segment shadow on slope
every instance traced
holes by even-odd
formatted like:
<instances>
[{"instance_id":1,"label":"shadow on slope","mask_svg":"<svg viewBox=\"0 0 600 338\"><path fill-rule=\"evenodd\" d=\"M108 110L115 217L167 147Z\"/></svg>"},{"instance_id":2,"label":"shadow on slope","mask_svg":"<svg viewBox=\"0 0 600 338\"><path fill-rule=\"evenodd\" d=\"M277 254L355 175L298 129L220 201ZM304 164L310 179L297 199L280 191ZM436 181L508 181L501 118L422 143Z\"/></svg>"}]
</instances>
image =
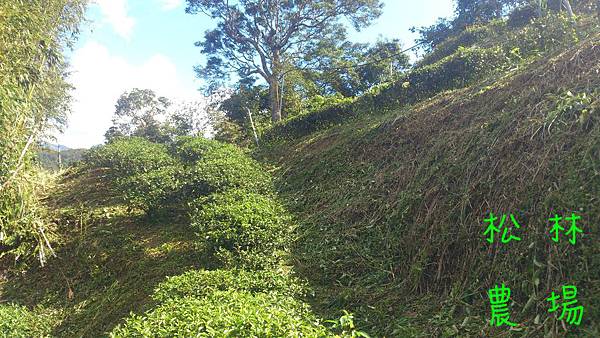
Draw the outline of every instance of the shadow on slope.
<instances>
[{"instance_id":1,"label":"shadow on slope","mask_svg":"<svg viewBox=\"0 0 600 338\"><path fill-rule=\"evenodd\" d=\"M368 117L272 148L273 152L260 154L277 167L278 187L301 223L293 254L298 272L309 280L318 292L322 312L333 312L341 308L351 308L373 333L390 336L442 336L465 335L498 336L507 335L506 329L490 329L487 290L502 282L513 289L512 320L519 323L520 335L561 334L563 326L548 312L547 296L565 284L574 284L581 290L578 299L586 307L584 321L579 328L569 327L570 333L597 337L600 329L600 243L599 239L600 205L600 34L595 36L553 58L545 59L488 86L477 86L445 93L407 109L382 117ZM489 213L514 215L521 225L521 241L489 246L483 236L483 220ZM550 240L548 219L555 214L568 215L572 212L580 214L584 232L574 247L565 240L557 244Z\"/></svg>"},{"instance_id":2,"label":"shadow on slope","mask_svg":"<svg viewBox=\"0 0 600 338\"><path fill-rule=\"evenodd\" d=\"M110 192L102 170L72 172L63 178L55 193L48 202L55 215L62 241L56 249L57 257L50 260L45 267L34 268L22 274L13 276L0 287L0 299L4 302L19 304L29 307L40 307L49 312L58 312L60 320L52 334L66 337L101 336L110 330L132 311L140 313L152 305L150 295L157 284L164 280L165 276L177 275L192 268L202 267L209 268L200 248L195 245L193 235L184 224L149 224L141 220L140 215L126 210Z\"/></svg>"}]
</instances>

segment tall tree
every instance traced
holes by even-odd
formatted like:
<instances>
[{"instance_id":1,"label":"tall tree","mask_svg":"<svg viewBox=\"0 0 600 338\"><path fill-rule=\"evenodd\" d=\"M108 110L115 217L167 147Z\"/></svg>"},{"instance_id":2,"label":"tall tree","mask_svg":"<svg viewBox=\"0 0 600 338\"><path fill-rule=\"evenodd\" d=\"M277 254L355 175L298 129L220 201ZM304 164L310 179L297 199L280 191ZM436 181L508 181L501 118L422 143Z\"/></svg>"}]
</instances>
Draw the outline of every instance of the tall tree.
<instances>
[{"instance_id":1,"label":"tall tree","mask_svg":"<svg viewBox=\"0 0 600 338\"><path fill-rule=\"evenodd\" d=\"M471 25L479 23L486 23L492 20L504 17L516 8L528 5L532 6L532 2L537 2L536 6L540 16L542 11L542 4L550 0L455 0L455 15L452 19L444 18L439 18L437 22L433 25L419 28L414 27L410 30L419 34L421 36L416 40L422 45L422 49L426 52L429 52L438 45L451 36L459 33ZM559 2L564 0L555 0Z\"/></svg>"},{"instance_id":2,"label":"tall tree","mask_svg":"<svg viewBox=\"0 0 600 338\"><path fill-rule=\"evenodd\" d=\"M187 0L186 12L194 14L202 12L219 21L216 29L205 32L204 41L195 43L209 56L205 66L197 68L198 75L207 78L214 87L222 83L228 76L230 72L236 72L239 77L244 78L259 75L265 80L269 87L272 121L279 121L281 117L280 96L280 82L285 71L284 64L292 64L299 67L310 67L310 64L304 61L304 56L314 50L321 39L345 31L341 18L347 18L357 30L364 27L381 14L382 3L376 0L241 0L231 3L227 0Z\"/></svg>"},{"instance_id":3,"label":"tall tree","mask_svg":"<svg viewBox=\"0 0 600 338\"><path fill-rule=\"evenodd\" d=\"M569 0L537 0L538 12L539 16L542 16L545 8L552 9L558 11L566 10L567 14L571 17L575 16L573 8ZM581 4L585 5L585 1L576 1L575 4Z\"/></svg>"},{"instance_id":4,"label":"tall tree","mask_svg":"<svg viewBox=\"0 0 600 338\"><path fill-rule=\"evenodd\" d=\"M454 21L454 26L459 29L463 29L465 27L475 23L488 22L494 19L500 18L507 14L509 10L517 6L525 4L529 2L529 0L456 0L456 9L455 7L456 18Z\"/></svg>"},{"instance_id":5,"label":"tall tree","mask_svg":"<svg viewBox=\"0 0 600 338\"><path fill-rule=\"evenodd\" d=\"M320 86L322 95L329 95L340 94L347 97L360 95L373 86L386 81L391 81L410 66L409 56L402 52L402 46L398 40L381 40L372 45L365 43L352 43L348 41L330 41L322 40L319 49L309 57L319 66L314 71L307 71L307 77Z\"/></svg>"},{"instance_id":6,"label":"tall tree","mask_svg":"<svg viewBox=\"0 0 600 338\"><path fill-rule=\"evenodd\" d=\"M155 142L165 142L168 138L160 121L166 119L167 110L172 103L165 97L158 97L152 90L136 88L128 92L123 93L117 101L113 118L113 126L106 132L105 137L108 141L120 136L137 136L144 137Z\"/></svg>"},{"instance_id":7,"label":"tall tree","mask_svg":"<svg viewBox=\"0 0 600 338\"><path fill-rule=\"evenodd\" d=\"M150 89L135 89L122 93L115 106L115 111L112 121L113 125L105 132L105 138L109 142L119 137L128 137L133 136L142 137L154 142L165 143L172 141L178 136L191 136L202 135L209 136L214 133L217 119L216 115L221 105L230 95L230 90L217 91L212 95L198 100L186 101L173 101L165 97L159 96Z\"/></svg>"}]
</instances>

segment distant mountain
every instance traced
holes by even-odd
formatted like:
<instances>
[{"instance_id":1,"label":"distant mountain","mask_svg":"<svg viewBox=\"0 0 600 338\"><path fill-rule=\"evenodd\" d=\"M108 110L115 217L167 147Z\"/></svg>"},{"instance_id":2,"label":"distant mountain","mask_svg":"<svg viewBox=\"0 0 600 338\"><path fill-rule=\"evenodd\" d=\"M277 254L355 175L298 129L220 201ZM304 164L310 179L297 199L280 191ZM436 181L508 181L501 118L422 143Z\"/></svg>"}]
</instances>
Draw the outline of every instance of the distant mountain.
<instances>
[{"instance_id":1,"label":"distant mountain","mask_svg":"<svg viewBox=\"0 0 600 338\"><path fill-rule=\"evenodd\" d=\"M46 142L41 142L36 157L37 161L42 168L52 171L67 167L81 160L83 153L88 149L74 149L58 144L53 144ZM59 153L60 155L60 165L59 162Z\"/></svg>"},{"instance_id":2,"label":"distant mountain","mask_svg":"<svg viewBox=\"0 0 600 338\"><path fill-rule=\"evenodd\" d=\"M54 151L62 151L68 150L72 149L68 147L63 145L50 143L45 141L41 141L43 142L40 142L40 148L46 149Z\"/></svg>"}]
</instances>

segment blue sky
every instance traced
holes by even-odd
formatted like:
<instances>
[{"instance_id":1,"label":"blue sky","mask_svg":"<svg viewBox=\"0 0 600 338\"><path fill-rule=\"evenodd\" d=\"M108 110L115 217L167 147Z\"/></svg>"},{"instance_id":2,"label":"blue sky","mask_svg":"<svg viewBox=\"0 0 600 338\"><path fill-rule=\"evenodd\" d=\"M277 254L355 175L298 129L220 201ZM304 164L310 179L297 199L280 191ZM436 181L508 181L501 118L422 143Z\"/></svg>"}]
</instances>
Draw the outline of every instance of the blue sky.
<instances>
[{"instance_id":1,"label":"blue sky","mask_svg":"<svg viewBox=\"0 0 600 338\"><path fill-rule=\"evenodd\" d=\"M73 109L66 132L58 137L58 142L69 147L89 147L103 142L103 135L110 125L115 103L121 93L136 87L152 89L159 94L173 99L189 101L202 100L202 96L197 90L200 84L192 68L204 60L194 42L201 39L205 30L214 27L215 23L205 16L185 14L185 0L95 0L88 10L80 38L72 51L68 52L71 68L70 82L75 86ZM412 45L415 37L408 29L413 26L431 25L438 17L452 15L452 0L423 0L417 1L385 0L384 14L369 27L358 33L350 28L349 39L356 42L373 42L380 38L399 38L407 47Z\"/></svg>"}]
</instances>

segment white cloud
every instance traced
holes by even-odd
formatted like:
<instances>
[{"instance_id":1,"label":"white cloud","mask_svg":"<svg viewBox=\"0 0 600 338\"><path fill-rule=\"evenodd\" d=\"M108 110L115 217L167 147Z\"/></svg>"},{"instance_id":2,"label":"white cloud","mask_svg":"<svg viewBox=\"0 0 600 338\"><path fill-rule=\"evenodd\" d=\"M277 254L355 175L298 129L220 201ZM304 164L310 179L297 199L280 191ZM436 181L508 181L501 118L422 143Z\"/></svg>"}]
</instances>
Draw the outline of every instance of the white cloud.
<instances>
[{"instance_id":1,"label":"white cloud","mask_svg":"<svg viewBox=\"0 0 600 338\"><path fill-rule=\"evenodd\" d=\"M69 81L76 87L72 94L74 98L72 113L69 119L68 126L64 135L59 136L59 142L70 147L87 147L104 142L104 132L110 127L116 101L123 92L136 88L151 89L159 95L178 100L186 100L201 99L202 95L193 88L193 84L185 84L179 79L176 66L164 55L156 54L139 65L133 65L123 58L113 54L103 45L94 41L89 41L82 47L74 52L71 62L72 74Z\"/></svg>"},{"instance_id":2,"label":"white cloud","mask_svg":"<svg viewBox=\"0 0 600 338\"><path fill-rule=\"evenodd\" d=\"M128 40L130 39L132 34L135 23L135 19L127 14L127 0L95 0L95 2L100 8L104 18L112 27L115 32L122 37Z\"/></svg>"},{"instance_id":3,"label":"white cloud","mask_svg":"<svg viewBox=\"0 0 600 338\"><path fill-rule=\"evenodd\" d=\"M181 6L183 2L183 0L159 0L164 10L172 10L177 8Z\"/></svg>"}]
</instances>

